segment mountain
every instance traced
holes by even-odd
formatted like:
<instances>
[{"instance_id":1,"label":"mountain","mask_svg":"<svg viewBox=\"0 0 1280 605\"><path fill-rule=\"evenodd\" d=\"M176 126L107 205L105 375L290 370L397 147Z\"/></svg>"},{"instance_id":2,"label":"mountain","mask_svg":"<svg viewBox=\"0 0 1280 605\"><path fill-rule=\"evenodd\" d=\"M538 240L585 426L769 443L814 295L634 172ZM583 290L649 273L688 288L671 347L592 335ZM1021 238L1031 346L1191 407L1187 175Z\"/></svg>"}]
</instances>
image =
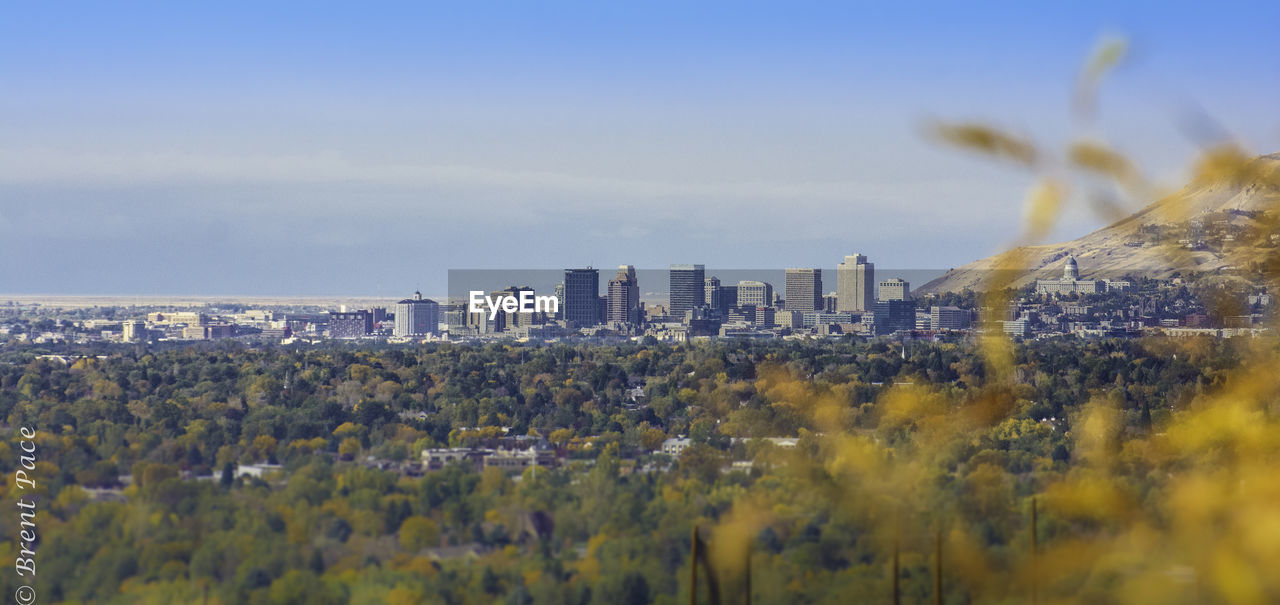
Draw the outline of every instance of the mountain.
<instances>
[{"instance_id":1,"label":"mountain","mask_svg":"<svg viewBox=\"0 0 1280 605\"><path fill-rule=\"evenodd\" d=\"M1047 245L1025 246L955 268L914 291L921 294L984 288L984 279L994 267L1024 267L1010 285L1019 288L1040 279L1061 277L1067 257L1076 257L1081 279L1119 279L1129 275L1162 279L1178 273L1214 271L1235 266L1246 266L1280 243L1280 152L1255 158L1228 170L1202 170L1200 175L1178 193L1163 198L1127 217L1075 240Z\"/></svg>"}]
</instances>

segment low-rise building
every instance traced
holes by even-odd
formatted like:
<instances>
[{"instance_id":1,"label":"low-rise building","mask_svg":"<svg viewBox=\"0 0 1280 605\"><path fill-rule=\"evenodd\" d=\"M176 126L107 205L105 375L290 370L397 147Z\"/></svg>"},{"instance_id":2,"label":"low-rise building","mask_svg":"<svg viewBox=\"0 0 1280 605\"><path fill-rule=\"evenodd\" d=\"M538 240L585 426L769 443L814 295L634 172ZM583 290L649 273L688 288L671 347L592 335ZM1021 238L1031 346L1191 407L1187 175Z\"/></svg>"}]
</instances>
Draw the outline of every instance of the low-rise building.
<instances>
[{"instance_id":1,"label":"low-rise building","mask_svg":"<svg viewBox=\"0 0 1280 605\"><path fill-rule=\"evenodd\" d=\"M933 306L930 310L930 330L961 330L970 328L972 320L972 311L953 306Z\"/></svg>"},{"instance_id":2,"label":"low-rise building","mask_svg":"<svg viewBox=\"0 0 1280 605\"><path fill-rule=\"evenodd\" d=\"M678 456L691 445L691 440L686 437L680 437L676 438L669 438L662 443L661 450L662 453L674 456Z\"/></svg>"}]
</instances>

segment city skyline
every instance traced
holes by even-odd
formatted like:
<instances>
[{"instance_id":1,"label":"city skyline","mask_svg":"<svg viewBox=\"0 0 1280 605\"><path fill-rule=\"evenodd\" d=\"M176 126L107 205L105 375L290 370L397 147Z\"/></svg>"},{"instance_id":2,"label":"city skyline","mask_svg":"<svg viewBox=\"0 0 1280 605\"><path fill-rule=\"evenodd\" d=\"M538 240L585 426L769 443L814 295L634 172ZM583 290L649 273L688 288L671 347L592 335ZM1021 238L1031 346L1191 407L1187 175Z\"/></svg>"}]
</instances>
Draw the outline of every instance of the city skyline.
<instances>
[{"instance_id":1,"label":"city skyline","mask_svg":"<svg viewBox=\"0 0 1280 605\"><path fill-rule=\"evenodd\" d=\"M234 6L152 10L88 6L14 6L0 29L0 77L15 93L0 100L0 252L14 268L0 286L7 293L272 294L397 294L408 288L437 291L450 267L504 267L517 257L535 267L660 265L700 257L708 266L815 265L853 249L906 266L948 268L995 252L1022 220L1026 175L956 153L920 135L929 120L968 120L998 124L1053 148L1074 136L1069 92L1086 56L1106 35L1124 35L1134 51L1106 81L1096 128L1158 177L1176 183L1200 145L1229 136L1262 153L1280 149L1280 132L1271 109L1280 100L1274 6L1228 9L1113 7L1098 3L1057 7L1009 7L996 19L965 7L936 5L925 20L892 7L667 5L601 8L564 4L496 9L391 5L376 13L355 6L302 13L293 8ZM1079 235L1103 223L1084 203L1072 203L1048 239ZM520 252L477 245L477 233L489 242L520 242ZM848 225L877 225L851 234Z\"/></svg>"}]
</instances>

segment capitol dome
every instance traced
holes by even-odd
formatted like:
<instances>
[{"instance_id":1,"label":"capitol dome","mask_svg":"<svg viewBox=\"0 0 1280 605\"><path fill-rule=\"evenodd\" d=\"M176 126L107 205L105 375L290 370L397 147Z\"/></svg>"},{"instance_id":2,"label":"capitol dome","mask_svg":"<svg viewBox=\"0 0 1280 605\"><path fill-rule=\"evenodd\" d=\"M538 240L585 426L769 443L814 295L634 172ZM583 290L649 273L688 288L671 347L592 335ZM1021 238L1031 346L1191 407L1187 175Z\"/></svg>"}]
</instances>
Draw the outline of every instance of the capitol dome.
<instances>
[{"instance_id":1,"label":"capitol dome","mask_svg":"<svg viewBox=\"0 0 1280 605\"><path fill-rule=\"evenodd\" d=\"M1074 256L1070 256L1067 261L1064 268L1063 277L1064 280L1077 280L1079 271L1077 262Z\"/></svg>"}]
</instances>

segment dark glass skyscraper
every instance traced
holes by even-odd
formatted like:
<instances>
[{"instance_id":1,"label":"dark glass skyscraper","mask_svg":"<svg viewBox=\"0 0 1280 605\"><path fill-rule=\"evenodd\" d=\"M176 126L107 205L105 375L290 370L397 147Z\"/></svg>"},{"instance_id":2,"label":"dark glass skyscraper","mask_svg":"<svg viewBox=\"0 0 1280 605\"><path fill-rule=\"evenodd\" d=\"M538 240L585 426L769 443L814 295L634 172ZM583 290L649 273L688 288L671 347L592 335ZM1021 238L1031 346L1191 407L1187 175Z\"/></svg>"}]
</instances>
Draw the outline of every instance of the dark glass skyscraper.
<instances>
[{"instance_id":1,"label":"dark glass skyscraper","mask_svg":"<svg viewBox=\"0 0 1280 605\"><path fill-rule=\"evenodd\" d=\"M599 291L599 271L589 267L584 269L566 269L564 273L564 293L563 318L579 327L593 326L599 323L598 307Z\"/></svg>"},{"instance_id":2,"label":"dark glass skyscraper","mask_svg":"<svg viewBox=\"0 0 1280 605\"><path fill-rule=\"evenodd\" d=\"M705 265L672 264L669 270L669 314L676 319L682 319L686 312L706 303L705 294Z\"/></svg>"},{"instance_id":3,"label":"dark glass skyscraper","mask_svg":"<svg viewBox=\"0 0 1280 605\"><path fill-rule=\"evenodd\" d=\"M915 326L915 301L909 300L888 300L884 301L877 301L874 305L874 318L875 334L880 335L885 335L901 330L912 330Z\"/></svg>"}]
</instances>

